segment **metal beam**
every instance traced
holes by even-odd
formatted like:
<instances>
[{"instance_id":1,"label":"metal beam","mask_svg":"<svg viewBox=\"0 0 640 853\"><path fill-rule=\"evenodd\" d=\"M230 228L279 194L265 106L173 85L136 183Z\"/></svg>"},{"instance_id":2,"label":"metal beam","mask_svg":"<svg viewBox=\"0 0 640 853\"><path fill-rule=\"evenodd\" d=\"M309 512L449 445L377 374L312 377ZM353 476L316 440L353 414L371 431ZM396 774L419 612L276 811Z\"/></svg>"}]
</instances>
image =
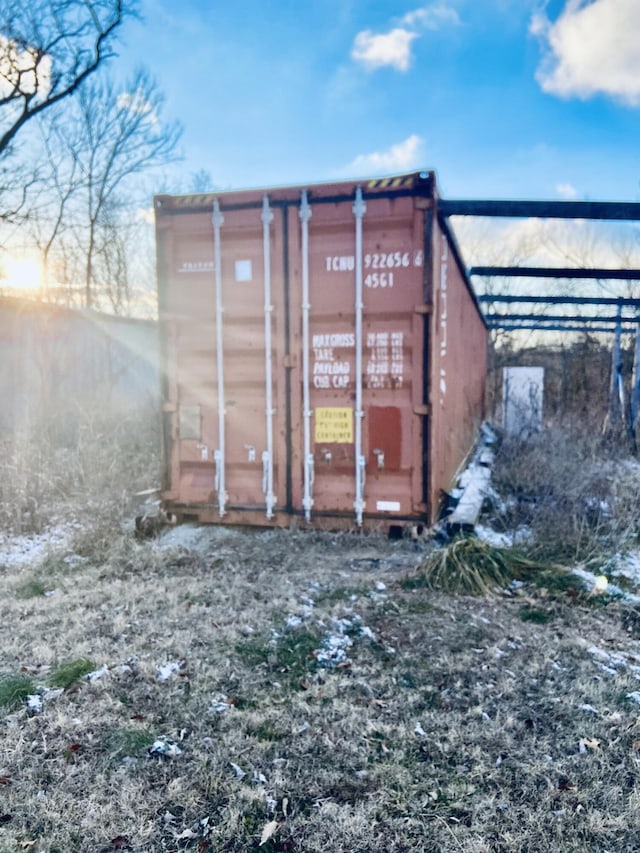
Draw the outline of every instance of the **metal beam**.
<instances>
[{"instance_id":1,"label":"metal beam","mask_svg":"<svg viewBox=\"0 0 640 853\"><path fill-rule=\"evenodd\" d=\"M613 326L600 327L575 324L540 325L535 323L510 324L508 323L488 323L488 327L490 331L526 331L571 332L606 333L608 334L615 333L617 327ZM631 329L623 330L623 333L634 331Z\"/></svg>"},{"instance_id":2,"label":"metal beam","mask_svg":"<svg viewBox=\"0 0 640 853\"><path fill-rule=\"evenodd\" d=\"M541 314L537 315L529 313L492 313L490 314L485 314L485 318L488 323L495 321L534 321L540 323L557 322L606 323L616 324L619 319L617 315L599 316L591 316L576 314L572 315L552 314L545 315ZM623 322L636 325L640 322L640 318L623 318Z\"/></svg>"},{"instance_id":3,"label":"metal beam","mask_svg":"<svg viewBox=\"0 0 640 853\"><path fill-rule=\"evenodd\" d=\"M640 307L640 299L634 298L562 296L541 296L485 294L477 297L479 303L494 303L498 302L508 304L516 303L533 304L548 304L553 305L564 304L615 306L620 305L627 308Z\"/></svg>"},{"instance_id":4,"label":"metal beam","mask_svg":"<svg viewBox=\"0 0 640 853\"><path fill-rule=\"evenodd\" d=\"M437 203L440 216L462 216L554 218L563 219L590 219L624 221L640 221L640 202L606 202L570 201L492 200L448 200L442 199Z\"/></svg>"},{"instance_id":5,"label":"metal beam","mask_svg":"<svg viewBox=\"0 0 640 853\"><path fill-rule=\"evenodd\" d=\"M635 281L640 280L640 269L582 268L530 267L520 266L472 266L468 272L469 276L493 276L543 278L588 279L620 280Z\"/></svg>"}]
</instances>

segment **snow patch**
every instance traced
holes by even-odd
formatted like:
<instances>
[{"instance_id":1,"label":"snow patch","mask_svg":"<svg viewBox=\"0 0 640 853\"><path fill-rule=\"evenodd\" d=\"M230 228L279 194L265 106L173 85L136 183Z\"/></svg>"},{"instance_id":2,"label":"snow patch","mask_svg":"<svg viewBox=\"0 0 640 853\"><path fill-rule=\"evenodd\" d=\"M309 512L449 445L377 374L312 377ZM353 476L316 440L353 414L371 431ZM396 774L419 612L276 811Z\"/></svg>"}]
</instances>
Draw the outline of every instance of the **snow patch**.
<instances>
[{"instance_id":1,"label":"snow patch","mask_svg":"<svg viewBox=\"0 0 640 853\"><path fill-rule=\"evenodd\" d=\"M624 553L616 553L605 568L606 573L613 577L624 577L637 587L640 587L640 552L635 551Z\"/></svg>"},{"instance_id":2,"label":"snow patch","mask_svg":"<svg viewBox=\"0 0 640 853\"><path fill-rule=\"evenodd\" d=\"M640 603L640 596L625 590L616 584L611 582L603 583L604 575L596 575L581 567L576 567L571 570L571 574L580 579L586 592L592 595L605 595L622 600L627 603L631 603L635 604Z\"/></svg>"},{"instance_id":3,"label":"snow patch","mask_svg":"<svg viewBox=\"0 0 640 853\"><path fill-rule=\"evenodd\" d=\"M533 539L533 534L531 530L528 526L524 525L512 530L499 532L490 527L479 524L474 527L475 532L479 539L494 547L510 548L525 544L531 543Z\"/></svg>"},{"instance_id":4,"label":"snow patch","mask_svg":"<svg viewBox=\"0 0 640 853\"><path fill-rule=\"evenodd\" d=\"M156 677L158 681L166 681L172 678L176 674L180 672L184 665L184 661L171 661L156 668Z\"/></svg>"},{"instance_id":5,"label":"snow patch","mask_svg":"<svg viewBox=\"0 0 640 853\"><path fill-rule=\"evenodd\" d=\"M173 758L181 755L182 751L178 745L172 740L166 737L162 737L155 740L151 747L147 750L150 757L158 757Z\"/></svg>"},{"instance_id":6,"label":"snow patch","mask_svg":"<svg viewBox=\"0 0 640 853\"><path fill-rule=\"evenodd\" d=\"M20 568L30 565L39 564L52 554L67 550L73 537L83 527L78 523L65 523L52 526L40 534L14 536L0 533L0 550L2 554L0 564L7 568Z\"/></svg>"},{"instance_id":7,"label":"snow patch","mask_svg":"<svg viewBox=\"0 0 640 853\"><path fill-rule=\"evenodd\" d=\"M632 664L624 654L620 653L611 652L594 645L587 648L587 653L591 655L597 665L605 672L610 675L616 675L620 672L628 672L635 676L640 678L640 667L636 663Z\"/></svg>"},{"instance_id":8,"label":"snow patch","mask_svg":"<svg viewBox=\"0 0 640 853\"><path fill-rule=\"evenodd\" d=\"M217 714L222 714L228 712L233 706L233 704L226 695L220 695L213 698L210 703L210 706L213 712Z\"/></svg>"},{"instance_id":9,"label":"snow patch","mask_svg":"<svg viewBox=\"0 0 640 853\"><path fill-rule=\"evenodd\" d=\"M96 681L108 675L109 675L109 667L105 665L98 669L88 673L85 677L89 681Z\"/></svg>"}]
</instances>

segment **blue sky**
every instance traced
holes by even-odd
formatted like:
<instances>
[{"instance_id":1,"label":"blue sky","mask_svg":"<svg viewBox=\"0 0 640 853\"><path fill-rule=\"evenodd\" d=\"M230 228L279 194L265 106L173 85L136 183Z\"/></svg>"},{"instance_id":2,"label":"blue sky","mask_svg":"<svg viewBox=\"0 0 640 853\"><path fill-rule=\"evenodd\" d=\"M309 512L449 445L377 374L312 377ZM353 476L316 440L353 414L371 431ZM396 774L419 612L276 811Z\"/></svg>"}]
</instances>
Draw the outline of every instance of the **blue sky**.
<instances>
[{"instance_id":1,"label":"blue sky","mask_svg":"<svg viewBox=\"0 0 640 853\"><path fill-rule=\"evenodd\" d=\"M157 78L166 95L166 116L183 122L184 174L206 168L218 188L309 182L435 168L443 195L450 197L640 199L640 0L436 0L422 4L413 0L242 0L219 2L200 0L142 0L143 22L127 24L120 53L124 66L142 60Z\"/></svg>"}]
</instances>

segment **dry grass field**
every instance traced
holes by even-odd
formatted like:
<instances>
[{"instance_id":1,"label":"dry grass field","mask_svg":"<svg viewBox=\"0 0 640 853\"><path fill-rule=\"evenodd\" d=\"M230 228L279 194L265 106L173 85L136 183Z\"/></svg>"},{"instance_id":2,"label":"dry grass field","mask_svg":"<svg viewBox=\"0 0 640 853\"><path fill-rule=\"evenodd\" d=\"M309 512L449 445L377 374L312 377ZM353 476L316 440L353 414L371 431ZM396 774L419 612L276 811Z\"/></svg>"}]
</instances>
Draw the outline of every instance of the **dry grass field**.
<instances>
[{"instance_id":1,"label":"dry grass field","mask_svg":"<svg viewBox=\"0 0 640 853\"><path fill-rule=\"evenodd\" d=\"M595 603L585 595L552 595L533 586L485 599L445 595L425 587L415 567L423 555L410 543L371 537L185 529L142 544L124 535L100 558L68 560L52 554L39 566L3 569L0 579L4 616L0 630L4 678L0 683L0 849L2 853L92 851L245 851L351 851L631 851L640 848L640 713L635 694L640 688L639 618L629 605Z\"/></svg>"},{"instance_id":2,"label":"dry grass field","mask_svg":"<svg viewBox=\"0 0 640 853\"><path fill-rule=\"evenodd\" d=\"M0 853L107 853L111 851L284 851L526 853L566 851L637 851L640 847L640 616L634 603L599 597L564 575L558 585L524 582L479 598L430 589L419 566L434 543L391 542L382 536L184 527L166 530L158 539L139 541L119 523L126 498L118 491L102 504L97 499L73 528L40 511L39 531L58 530L38 550L5 533L0 550L0 649ZM129 485L147 486L140 471Z\"/></svg>"}]
</instances>

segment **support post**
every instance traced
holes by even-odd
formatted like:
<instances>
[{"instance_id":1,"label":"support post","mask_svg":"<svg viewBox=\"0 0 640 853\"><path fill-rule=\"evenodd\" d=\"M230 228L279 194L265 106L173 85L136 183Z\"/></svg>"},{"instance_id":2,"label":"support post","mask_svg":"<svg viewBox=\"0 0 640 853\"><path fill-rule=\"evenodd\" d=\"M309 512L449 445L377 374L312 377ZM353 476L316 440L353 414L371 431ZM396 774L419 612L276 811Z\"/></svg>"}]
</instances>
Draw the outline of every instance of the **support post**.
<instances>
[{"instance_id":1,"label":"support post","mask_svg":"<svg viewBox=\"0 0 640 853\"><path fill-rule=\"evenodd\" d=\"M618 308L614 341L613 345L609 394L609 403L604 432L608 434L618 432L624 426L625 412L625 404L622 371L622 354L621 345L622 323L622 312L621 307L619 303Z\"/></svg>"},{"instance_id":2,"label":"support post","mask_svg":"<svg viewBox=\"0 0 640 853\"><path fill-rule=\"evenodd\" d=\"M640 414L640 317L638 317L638 322L636 326L634 357L632 380L632 388L630 402L630 409L629 430L632 443L635 451L637 443L637 437L638 421Z\"/></svg>"}]
</instances>

